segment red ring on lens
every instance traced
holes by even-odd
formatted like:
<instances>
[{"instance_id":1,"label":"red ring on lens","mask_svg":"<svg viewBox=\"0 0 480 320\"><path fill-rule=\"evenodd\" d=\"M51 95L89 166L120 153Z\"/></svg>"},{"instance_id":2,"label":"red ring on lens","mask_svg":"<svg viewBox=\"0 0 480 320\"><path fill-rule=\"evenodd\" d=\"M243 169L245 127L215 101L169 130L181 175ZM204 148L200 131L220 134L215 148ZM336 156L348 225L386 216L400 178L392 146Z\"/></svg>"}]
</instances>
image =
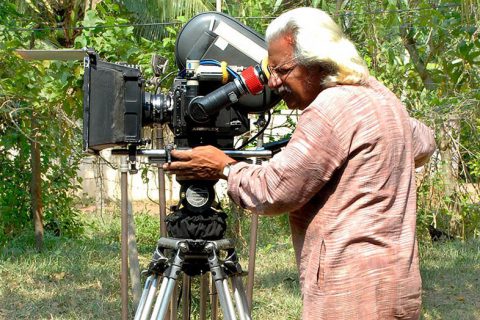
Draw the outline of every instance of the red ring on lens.
<instances>
[{"instance_id":1,"label":"red ring on lens","mask_svg":"<svg viewBox=\"0 0 480 320\"><path fill-rule=\"evenodd\" d=\"M261 81L255 72L254 66L250 66L241 73L241 75L248 90L253 96L262 92L264 87Z\"/></svg>"}]
</instances>

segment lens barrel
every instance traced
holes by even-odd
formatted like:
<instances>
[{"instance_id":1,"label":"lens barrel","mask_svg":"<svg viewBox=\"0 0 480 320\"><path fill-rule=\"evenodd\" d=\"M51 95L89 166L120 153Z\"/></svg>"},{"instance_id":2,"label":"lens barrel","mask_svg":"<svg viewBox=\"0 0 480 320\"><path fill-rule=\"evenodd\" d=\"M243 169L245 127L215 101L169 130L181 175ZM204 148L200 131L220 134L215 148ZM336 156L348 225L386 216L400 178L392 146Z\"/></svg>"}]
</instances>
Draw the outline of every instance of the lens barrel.
<instances>
[{"instance_id":1,"label":"lens barrel","mask_svg":"<svg viewBox=\"0 0 480 320\"><path fill-rule=\"evenodd\" d=\"M153 124L157 123L161 124L169 121L169 114L173 107L173 99L171 95L167 94L152 94L148 92L144 92L143 115L143 124L144 126Z\"/></svg>"}]
</instances>

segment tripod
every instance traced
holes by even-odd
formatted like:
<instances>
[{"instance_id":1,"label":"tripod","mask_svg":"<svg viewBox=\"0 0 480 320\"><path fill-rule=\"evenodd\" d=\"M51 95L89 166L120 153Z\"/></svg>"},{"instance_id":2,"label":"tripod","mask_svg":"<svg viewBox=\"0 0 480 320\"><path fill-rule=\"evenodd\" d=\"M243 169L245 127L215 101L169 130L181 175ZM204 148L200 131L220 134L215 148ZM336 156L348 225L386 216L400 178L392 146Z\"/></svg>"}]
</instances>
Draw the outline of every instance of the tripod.
<instances>
[{"instance_id":1,"label":"tripod","mask_svg":"<svg viewBox=\"0 0 480 320\"><path fill-rule=\"evenodd\" d=\"M233 240L223 238L226 227L226 213L212 206L215 196L214 185L217 181L181 181L180 198L179 206L172 206L174 212L165 219L168 232L171 238L165 237L160 238L147 271L148 276L134 320L164 320L174 293L175 285L180 274L184 272L183 319L189 319L188 298L190 291L190 277L201 275L210 272L222 309L224 320L236 320L236 310L240 320L251 320L247 299L241 277L243 273L235 249ZM228 284L230 278L235 302L234 306ZM216 308L216 300L212 305L212 311ZM216 320L216 312L212 312L212 317ZM226 253L226 258L221 258L222 252ZM177 315L172 305L172 315ZM205 311L200 318L205 320ZM202 300L201 308L207 302ZM161 286L157 288L161 278Z\"/></svg>"},{"instance_id":2,"label":"tripod","mask_svg":"<svg viewBox=\"0 0 480 320\"><path fill-rule=\"evenodd\" d=\"M243 283L241 279L243 273L236 254L233 241L229 239L213 240L201 240L166 238L160 238L148 270L149 277L147 278L140 302L135 315L135 320L156 319L161 320L165 319L169 304L172 298L176 282L182 271L190 276L210 272L216 288L223 314L225 320L237 320L235 308L241 320L250 320L251 318ZM235 302L233 304L228 285L228 279L230 279ZM227 255L225 259L220 259L220 251L226 251ZM169 258L165 255L167 251L172 251ZM160 277L163 277L159 290L158 285ZM158 294L152 310L157 290Z\"/></svg>"}]
</instances>

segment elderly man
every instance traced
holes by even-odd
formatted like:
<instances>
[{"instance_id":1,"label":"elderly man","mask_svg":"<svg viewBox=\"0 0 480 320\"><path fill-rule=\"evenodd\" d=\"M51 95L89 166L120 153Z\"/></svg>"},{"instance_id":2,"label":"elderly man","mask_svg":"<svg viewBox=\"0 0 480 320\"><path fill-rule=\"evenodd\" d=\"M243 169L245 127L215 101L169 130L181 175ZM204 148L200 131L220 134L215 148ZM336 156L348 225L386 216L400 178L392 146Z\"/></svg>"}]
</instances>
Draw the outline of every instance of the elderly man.
<instances>
[{"instance_id":1,"label":"elderly man","mask_svg":"<svg viewBox=\"0 0 480 320\"><path fill-rule=\"evenodd\" d=\"M285 13L272 21L266 32L270 76L268 85L279 93L289 108L304 110L288 145L267 164L263 166L237 162L212 146L197 147L189 151L175 151L171 154L179 160L165 165L166 169L186 179L214 179L223 178L228 180L228 193L235 203L258 214L272 215L289 212L292 237L299 271L303 302L303 319L415 319L419 317L421 302L421 285L415 228L416 220L415 167L424 164L435 149L434 137L430 129L408 116L406 109L393 93L368 74L367 68L354 46L325 12L311 8L298 8Z\"/></svg>"}]
</instances>

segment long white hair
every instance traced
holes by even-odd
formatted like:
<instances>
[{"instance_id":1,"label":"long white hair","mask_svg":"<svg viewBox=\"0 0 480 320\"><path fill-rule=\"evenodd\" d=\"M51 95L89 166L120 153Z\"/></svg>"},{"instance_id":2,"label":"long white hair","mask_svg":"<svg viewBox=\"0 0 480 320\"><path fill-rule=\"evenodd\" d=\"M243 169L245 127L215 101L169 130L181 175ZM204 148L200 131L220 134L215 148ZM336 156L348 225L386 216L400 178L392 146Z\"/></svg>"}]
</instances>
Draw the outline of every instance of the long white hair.
<instances>
[{"instance_id":1,"label":"long white hair","mask_svg":"<svg viewBox=\"0 0 480 320\"><path fill-rule=\"evenodd\" d=\"M323 68L327 73L323 85L327 87L333 86L337 84L361 84L365 82L369 75L368 69L364 61L359 55L354 45L344 34L341 29L328 14L321 10L313 8L304 7L298 8L285 12L271 22L266 31L266 41L268 43L282 36L291 36L294 42L294 54L298 63L307 67L317 65Z\"/></svg>"}]
</instances>

